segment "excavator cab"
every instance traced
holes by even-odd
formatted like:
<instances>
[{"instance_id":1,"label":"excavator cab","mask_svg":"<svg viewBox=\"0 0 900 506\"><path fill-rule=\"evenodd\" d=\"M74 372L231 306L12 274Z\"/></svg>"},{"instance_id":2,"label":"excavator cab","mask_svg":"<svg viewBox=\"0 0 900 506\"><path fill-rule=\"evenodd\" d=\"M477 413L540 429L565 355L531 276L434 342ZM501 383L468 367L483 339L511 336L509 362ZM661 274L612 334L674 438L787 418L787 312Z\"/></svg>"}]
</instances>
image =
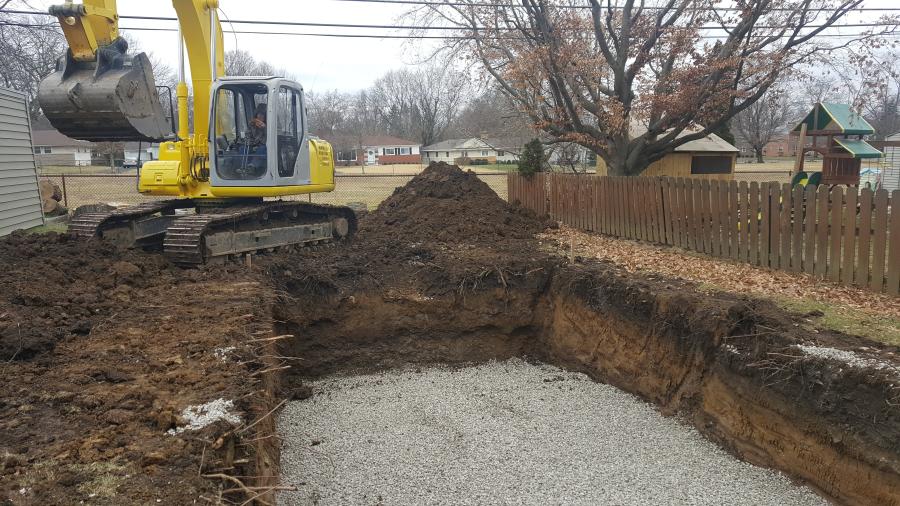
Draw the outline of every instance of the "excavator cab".
<instances>
[{"instance_id":1,"label":"excavator cab","mask_svg":"<svg viewBox=\"0 0 900 506\"><path fill-rule=\"evenodd\" d=\"M262 78L223 77L214 84L210 126L211 165L210 180L212 187L269 186L291 186L310 184L310 146L302 86L292 81L276 77Z\"/></svg>"}]
</instances>

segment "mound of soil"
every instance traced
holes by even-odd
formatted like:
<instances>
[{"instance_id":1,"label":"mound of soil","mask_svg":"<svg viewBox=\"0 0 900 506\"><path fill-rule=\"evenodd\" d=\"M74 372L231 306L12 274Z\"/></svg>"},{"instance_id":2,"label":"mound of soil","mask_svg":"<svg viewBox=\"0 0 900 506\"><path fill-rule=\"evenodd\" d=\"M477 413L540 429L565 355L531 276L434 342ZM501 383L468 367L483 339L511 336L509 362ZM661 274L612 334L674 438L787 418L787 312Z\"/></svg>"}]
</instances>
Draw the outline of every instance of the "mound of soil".
<instances>
[{"instance_id":1,"label":"mound of soil","mask_svg":"<svg viewBox=\"0 0 900 506\"><path fill-rule=\"evenodd\" d=\"M440 162L433 163L404 186L399 188L374 211L361 217L357 235L351 242L333 245L324 253L314 249L280 255L266 259L268 272L290 290L301 288L311 292L346 291L372 286L381 287L389 285L398 289L415 286L418 291L424 286L425 295L438 295L458 290L462 286L506 286L527 270L556 261L541 251L534 234L554 224L526 209L508 204L472 172Z\"/></svg>"},{"instance_id":2,"label":"mound of soil","mask_svg":"<svg viewBox=\"0 0 900 506\"><path fill-rule=\"evenodd\" d=\"M430 165L406 185L399 188L372 213L368 214L361 223L360 235L365 242L373 242L402 240L407 241L498 246L510 241L531 241L533 235L545 229L548 224L522 208L511 207L471 171L463 171L459 167L440 162Z\"/></svg>"}]
</instances>

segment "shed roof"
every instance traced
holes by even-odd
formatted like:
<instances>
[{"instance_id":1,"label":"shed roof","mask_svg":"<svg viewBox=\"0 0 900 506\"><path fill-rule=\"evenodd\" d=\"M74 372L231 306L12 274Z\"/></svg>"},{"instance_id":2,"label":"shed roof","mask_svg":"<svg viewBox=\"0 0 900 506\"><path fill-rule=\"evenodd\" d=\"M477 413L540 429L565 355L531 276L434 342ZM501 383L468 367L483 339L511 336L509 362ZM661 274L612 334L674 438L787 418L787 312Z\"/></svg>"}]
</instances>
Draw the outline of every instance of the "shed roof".
<instances>
[{"instance_id":1,"label":"shed roof","mask_svg":"<svg viewBox=\"0 0 900 506\"><path fill-rule=\"evenodd\" d=\"M819 102L813 108L792 131L800 131L802 125L807 124L807 130L816 131L832 131L849 135L867 135L875 133L874 128L860 115L847 104L829 103Z\"/></svg>"},{"instance_id":2,"label":"shed roof","mask_svg":"<svg viewBox=\"0 0 900 506\"><path fill-rule=\"evenodd\" d=\"M704 138L690 141L675 148L674 152L708 152L735 153L739 152L739 149L715 134L711 133ZM691 132L684 131L678 138L688 134Z\"/></svg>"},{"instance_id":3,"label":"shed roof","mask_svg":"<svg viewBox=\"0 0 900 506\"><path fill-rule=\"evenodd\" d=\"M835 141L842 147L856 158L862 159L867 158L881 158L883 153L866 142L861 140L841 139L836 137Z\"/></svg>"}]
</instances>

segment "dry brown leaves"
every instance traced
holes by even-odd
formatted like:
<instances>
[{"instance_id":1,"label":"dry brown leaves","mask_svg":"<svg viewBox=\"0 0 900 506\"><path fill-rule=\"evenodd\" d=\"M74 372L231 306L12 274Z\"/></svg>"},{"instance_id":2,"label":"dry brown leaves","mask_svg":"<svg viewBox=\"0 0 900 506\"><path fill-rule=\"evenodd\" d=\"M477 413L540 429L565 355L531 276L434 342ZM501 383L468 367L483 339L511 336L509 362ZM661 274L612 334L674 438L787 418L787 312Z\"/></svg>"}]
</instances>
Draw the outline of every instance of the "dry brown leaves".
<instances>
[{"instance_id":1,"label":"dry brown leaves","mask_svg":"<svg viewBox=\"0 0 900 506\"><path fill-rule=\"evenodd\" d=\"M629 272L640 273L655 273L666 276L711 285L717 289L740 293L768 296L811 299L834 305L840 305L877 316L900 317L900 301L893 297L846 286L839 285L804 274L797 274L757 267L733 261L703 256L683 250L587 233L563 226L559 229L538 235L540 239L555 242L563 252L567 253L573 243L576 255L608 261L616 264Z\"/></svg>"}]
</instances>

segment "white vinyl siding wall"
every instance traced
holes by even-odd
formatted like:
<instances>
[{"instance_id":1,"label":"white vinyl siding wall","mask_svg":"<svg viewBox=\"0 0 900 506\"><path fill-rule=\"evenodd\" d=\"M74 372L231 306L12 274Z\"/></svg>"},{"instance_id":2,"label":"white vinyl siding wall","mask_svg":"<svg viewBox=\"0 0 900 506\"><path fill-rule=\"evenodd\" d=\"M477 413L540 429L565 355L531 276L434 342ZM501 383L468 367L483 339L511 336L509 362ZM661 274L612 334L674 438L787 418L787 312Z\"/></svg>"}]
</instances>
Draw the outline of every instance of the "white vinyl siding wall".
<instances>
[{"instance_id":1,"label":"white vinyl siding wall","mask_svg":"<svg viewBox=\"0 0 900 506\"><path fill-rule=\"evenodd\" d=\"M0 87L0 236L5 236L15 230L38 226L43 224L41 201L38 189L33 150L25 95L15 91Z\"/></svg>"}]
</instances>

